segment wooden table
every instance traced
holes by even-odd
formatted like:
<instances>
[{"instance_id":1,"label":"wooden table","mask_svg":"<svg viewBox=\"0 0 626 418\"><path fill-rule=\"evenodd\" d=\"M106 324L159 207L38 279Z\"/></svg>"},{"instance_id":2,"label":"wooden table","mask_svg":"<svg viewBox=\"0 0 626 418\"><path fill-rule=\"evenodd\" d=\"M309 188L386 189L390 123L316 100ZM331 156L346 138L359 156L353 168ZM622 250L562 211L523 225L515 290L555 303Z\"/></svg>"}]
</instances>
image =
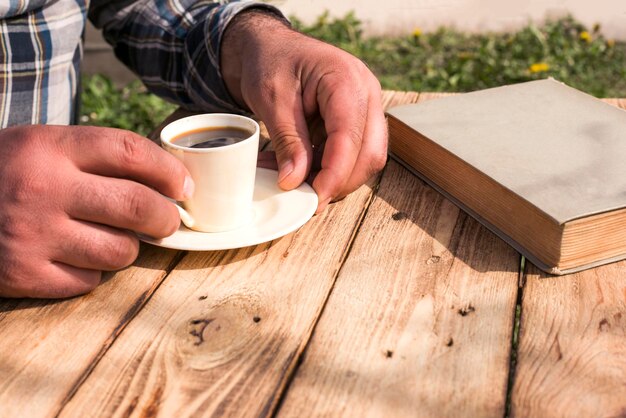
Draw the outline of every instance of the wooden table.
<instances>
[{"instance_id":1,"label":"wooden table","mask_svg":"<svg viewBox=\"0 0 626 418\"><path fill-rule=\"evenodd\" d=\"M382 174L293 233L278 240L253 247L217 252L180 252L144 245L135 265L106 277L100 288L85 296L64 301L0 300L0 417L163 416L256 416L301 417L315 416L378 417L504 417L626 416L626 261L568 276L549 277L523 261L515 251L391 159ZM385 106L430 99L432 94L384 92ZM626 100L613 100L624 108Z\"/></svg>"}]
</instances>

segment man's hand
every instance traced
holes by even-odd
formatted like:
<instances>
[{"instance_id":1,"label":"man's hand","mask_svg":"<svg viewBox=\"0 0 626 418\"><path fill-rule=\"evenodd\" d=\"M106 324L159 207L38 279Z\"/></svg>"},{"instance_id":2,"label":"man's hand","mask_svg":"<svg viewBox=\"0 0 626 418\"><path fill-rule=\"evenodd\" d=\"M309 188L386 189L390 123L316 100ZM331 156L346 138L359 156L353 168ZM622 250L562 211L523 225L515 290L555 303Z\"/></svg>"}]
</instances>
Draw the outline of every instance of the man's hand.
<instances>
[{"instance_id":1,"label":"man's hand","mask_svg":"<svg viewBox=\"0 0 626 418\"><path fill-rule=\"evenodd\" d=\"M342 50L293 31L275 17L256 11L249 11L237 16L227 29L222 43L221 66L227 87L235 100L242 106L249 109L266 123L275 151L279 169L279 184L284 190L295 188L310 176L313 186L319 197L318 212L323 211L330 201L343 197L363 184L374 174L382 169L386 161L387 143L387 130L381 103L380 83L361 61Z\"/></svg>"},{"instance_id":2,"label":"man's hand","mask_svg":"<svg viewBox=\"0 0 626 418\"><path fill-rule=\"evenodd\" d=\"M66 297L88 292L100 282L101 270L116 270L131 264L138 254L138 241L132 230L156 237L165 237L174 232L179 225L179 216L175 207L157 192L182 201L193 192L193 184L184 166L173 157L145 138L125 131L105 128L29 126L0 130L0 296L17 297Z\"/></svg>"}]
</instances>

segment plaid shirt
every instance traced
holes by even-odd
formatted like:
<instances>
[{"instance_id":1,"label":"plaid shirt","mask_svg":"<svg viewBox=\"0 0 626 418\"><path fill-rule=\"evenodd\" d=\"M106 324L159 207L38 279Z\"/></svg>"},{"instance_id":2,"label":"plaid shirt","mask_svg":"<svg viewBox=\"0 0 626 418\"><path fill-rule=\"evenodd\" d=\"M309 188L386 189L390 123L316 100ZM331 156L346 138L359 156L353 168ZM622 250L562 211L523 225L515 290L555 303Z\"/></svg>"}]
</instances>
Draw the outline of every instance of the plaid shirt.
<instances>
[{"instance_id":1,"label":"plaid shirt","mask_svg":"<svg viewBox=\"0 0 626 418\"><path fill-rule=\"evenodd\" d=\"M104 36L114 47L116 55L140 77L149 90L180 105L196 110L241 112L228 93L220 73L220 43L227 24L238 13L251 7L263 8L283 16L274 8L265 4L243 1L237 2L202 0L90 0L68 0L2 0L0 4L0 128L21 124L68 124L73 122L82 49L82 36L87 15L96 26L103 29Z\"/></svg>"}]
</instances>

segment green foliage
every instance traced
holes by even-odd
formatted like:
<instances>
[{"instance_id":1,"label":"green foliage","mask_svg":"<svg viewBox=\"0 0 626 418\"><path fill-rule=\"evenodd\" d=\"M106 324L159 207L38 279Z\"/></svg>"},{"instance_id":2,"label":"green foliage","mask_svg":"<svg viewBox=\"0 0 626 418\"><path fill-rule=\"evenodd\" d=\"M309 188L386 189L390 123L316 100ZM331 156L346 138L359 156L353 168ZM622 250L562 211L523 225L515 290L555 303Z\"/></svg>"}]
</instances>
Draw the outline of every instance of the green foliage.
<instances>
[{"instance_id":1,"label":"green foliage","mask_svg":"<svg viewBox=\"0 0 626 418\"><path fill-rule=\"evenodd\" d=\"M122 88L117 88L110 79L101 75L83 77L81 113L80 124L115 127L133 131L145 136L175 110L176 106L167 102L148 92L140 82L136 81Z\"/></svg>"},{"instance_id":2,"label":"green foliage","mask_svg":"<svg viewBox=\"0 0 626 418\"><path fill-rule=\"evenodd\" d=\"M360 45L362 41L362 32L361 28L362 22L356 18L354 12L350 12L341 19L335 18L331 18L329 11L325 11L322 15L317 18L316 22L308 26L304 25L297 17L290 17L291 22L296 29L313 37L336 45L340 45L347 48Z\"/></svg>"},{"instance_id":3,"label":"green foliage","mask_svg":"<svg viewBox=\"0 0 626 418\"><path fill-rule=\"evenodd\" d=\"M570 17L548 22L540 26L531 24L514 33L498 33L468 34L445 28L424 35L417 28L413 33L398 37L362 37L361 22L351 12L342 18L330 18L326 12L313 25L305 25L297 19L292 19L294 26L305 33L333 44L359 57L366 62L379 79L384 88L391 89L427 91L469 91L552 76L570 85L599 97L623 97L626 93L626 43L606 39L600 32L599 25L590 30Z\"/></svg>"},{"instance_id":4,"label":"green foliage","mask_svg":"<svg viewBox=\"0 0 626 418\"><path fill-rule=\"evenodd\" d=\"M352 12L341 18L331 18L328 12L321 15L312 25L305 25L296 18L291 18L294 26L307 34L333 44L359 57L367 63L386 89L425 91L469 91L552 76L574 87L599 97L626 97L626 43L605 39L597 25L590 30L571 18L549 21L540 26L530 25L514 33L502 33L468 34L445 28L424 35L417 28L413 33L397 37L363 37L361 23ZM168 103L147 92L138 81L120 89L115 87L110 80L102 76L93 76L83 79L82 110L81 122L86 124L124 128L145 135L176 108Z\"/></svg>"}]
</instances>

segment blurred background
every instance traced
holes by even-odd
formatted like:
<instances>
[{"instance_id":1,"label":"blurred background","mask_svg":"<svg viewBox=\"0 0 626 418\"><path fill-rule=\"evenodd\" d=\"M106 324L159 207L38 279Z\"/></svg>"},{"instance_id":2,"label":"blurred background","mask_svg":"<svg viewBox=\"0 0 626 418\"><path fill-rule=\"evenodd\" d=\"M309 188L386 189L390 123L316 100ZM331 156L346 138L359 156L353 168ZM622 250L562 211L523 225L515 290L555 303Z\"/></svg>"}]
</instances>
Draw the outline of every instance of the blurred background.
<instances>
[{"instance_id":1,"label":"blurred background","mask_svg":"<svg viewBox=\"0 0 626 418\"><path fill-rule=\"evenodd\" d=\"M279 7L299 30L338 46L363 59L377 76L385 89L403 90L463 92L547 77L553 77L598 97L626 97L626 1L621 0L385 0L275 0L267 2ZM82 123L125 128L145 134L176 107L148 93L131 72L116 61L110 47L93 27L87 28L83 67Z\"/></svg>"},{"instance_id":2,"label":"blurred background","mask_svg":"<svg viewBox=\"0 0 626 418\"><path fill-rule=\"evenodd\" d=\"M277 6L287 15L293 15L310 24L317 17L329 9L334 16L342 16L353 10L362 21L365 34L381 34L396 35L405 33L416 26L425 31L433 31L443 26L452 27L462 31L478 32L491 31L507 31L519 29L531 22L541 22L548 18L554 19L571 15L588 27L600 22L607 37L626 39L626 2L622 0L599 0L595 1L583 0L387 0L383 2L374 0L277 0L269 2Z\"/></svg>"}]
</instances>

